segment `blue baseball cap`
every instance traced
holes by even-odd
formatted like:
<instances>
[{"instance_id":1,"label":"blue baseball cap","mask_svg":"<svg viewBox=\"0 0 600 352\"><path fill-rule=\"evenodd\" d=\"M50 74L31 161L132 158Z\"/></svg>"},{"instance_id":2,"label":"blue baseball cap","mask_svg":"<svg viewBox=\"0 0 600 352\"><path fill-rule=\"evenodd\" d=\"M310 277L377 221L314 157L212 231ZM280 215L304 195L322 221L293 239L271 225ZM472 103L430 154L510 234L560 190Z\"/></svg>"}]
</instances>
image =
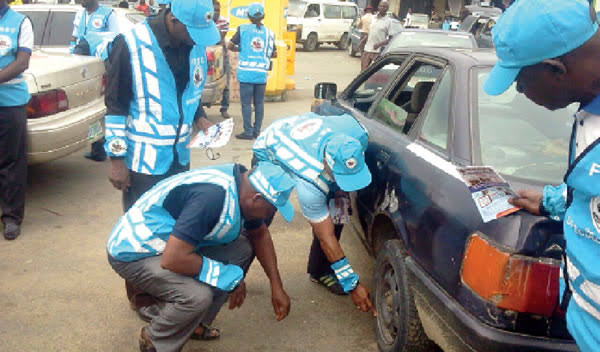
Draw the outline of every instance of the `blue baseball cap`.
<instances>
[{"instance_id":1,"label":"blue baseball cap","mask_svg":"<svg viewBox=\"0 0 600 352\"><path fill-rule=\"evenodd\" d=\"M349 192L364 188L370 184L371 180L371 175L364 158L364 150L360 142L355 138L342 134L335 134L327 143L325 150L325 159L331 170L335 180L342 190Z\"/></svg>"},{"instance_id":2,"label":"blue baseball cap","mask_svg":"<svg viewBox=\"0 0 600 352\"><path fill-rule=\"evenodd\" d=\"M293 217L294 213L293 207L289 201L289 197L295 185L295 184L288 174L280 167L270 162L259 162L255 169L251 173L249 177L249 181L256 191L262 194L267 201L276 207L286 221L291 221Z\"/></svg>"},{"instance_id":3,"label":"blue baseball cap","mask_svg":"<svg viewBox=\"0 0 600 352\"><path fill-rule=\"evenodd\" d=\"M264 8L262 4L260 3L255 2L248 5L248 16L254 18L259 17L263 17L264 15Z\"/></svg>"},{"instance_id":4,"label":"blue baseball cap","mask_svg":"<svg viewBox=\"0 0 600 352\"><path fill-rule=\"evenodd\" d=\"M171 11L174 17L185 25L190 36L196 45L205 46L214 45L220 41L221 37L213 19L214 11L212 0L171 0Z\"/></svg>"},{"instance_id":5,"label":"blue baseball cap","mask_svg":"<svg viewBox=\"0 0 600 352\"><path fill-rule=\"evenodd\" d=\"M598 25L595 21L594 11L587 0L518 0L510 6L500 18L493 28L492 33L498 59L483 87L485 92L490 95L499 95L508 89L517 78L521 68L539 63L545 60L561 56L579 47L589 40L598 31Z\"/></svg>"}]
</instances>

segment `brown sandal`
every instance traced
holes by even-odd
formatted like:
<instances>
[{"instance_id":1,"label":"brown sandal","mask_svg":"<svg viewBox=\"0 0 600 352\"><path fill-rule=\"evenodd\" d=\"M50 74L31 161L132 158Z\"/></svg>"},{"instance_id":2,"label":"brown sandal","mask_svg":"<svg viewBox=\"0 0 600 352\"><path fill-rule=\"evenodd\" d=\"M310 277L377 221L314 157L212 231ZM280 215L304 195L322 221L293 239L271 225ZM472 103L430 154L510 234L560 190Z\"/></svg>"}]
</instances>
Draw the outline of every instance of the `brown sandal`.
<instances>
[{"instance_id":1,"label":"brown sandal","mask_svg":"<svg viewBox=\"0 0 600 352\"><path fill-rule=\"evenodd\" d=\"M201 323L198 327L203 328L202 333L199 334L194 332L191 336L190 339L199 340L205 340L203 341L214 340L220 338L221 334L219 329L217 328L212 328L207 325L203 323Z\"/></svg>"}]
</instances>

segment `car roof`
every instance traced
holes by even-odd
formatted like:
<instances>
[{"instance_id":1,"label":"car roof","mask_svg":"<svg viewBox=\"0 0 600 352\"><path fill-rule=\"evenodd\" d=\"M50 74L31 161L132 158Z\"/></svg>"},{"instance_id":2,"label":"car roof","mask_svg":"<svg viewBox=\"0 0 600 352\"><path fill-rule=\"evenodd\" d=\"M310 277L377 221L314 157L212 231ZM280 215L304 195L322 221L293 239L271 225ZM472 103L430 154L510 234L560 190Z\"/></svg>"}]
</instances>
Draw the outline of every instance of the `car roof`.
<instances>
[{"instance_id":1,"label":"car roof","mask_svg":"<svg viewBox=\"0 0 600 352\"><path fill-rule=\"evenodd\" d=\"M422 47L420 48L400 48L391 50L387 55L410 54L422 54L430 56L442 57L452 62L464 64L466 66L493 66L497 61L496 50L487 48L477 49L440 48L432 47Z\"/></svg>"},{"instance_id":2,"label":"car roof","mask_svg":"<svg viewBox=\"0 0 600 352\"><path fill-rule=\"evenodd\" d=\"M457 35L472 36L472 34L468 32L467 32L445 31L440 29L427 29L411 28L407 28L397 34L401 34L407 32L427 33L431 33L443 35Z\"/></svg>"}]
</instances>

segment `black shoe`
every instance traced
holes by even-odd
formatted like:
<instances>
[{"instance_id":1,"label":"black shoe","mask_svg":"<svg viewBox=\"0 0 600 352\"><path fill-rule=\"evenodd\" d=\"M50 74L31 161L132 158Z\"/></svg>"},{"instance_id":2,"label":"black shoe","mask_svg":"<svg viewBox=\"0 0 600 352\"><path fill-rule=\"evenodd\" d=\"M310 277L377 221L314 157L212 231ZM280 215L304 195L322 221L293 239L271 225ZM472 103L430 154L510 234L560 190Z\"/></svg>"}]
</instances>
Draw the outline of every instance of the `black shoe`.
<instances>
[{"instance_id":1,"label":"black shoe","mask_svg":"<svg viewBox=\"0 0 600 352\"><path fill-rule=\"evenodd\" d=\"M105 161L107 157L106 154L102 155L95 154L91 152L86 152L84 155L85 158L95 161L100 162Z\"/></svg>"},{"instance_id":2,"label":"black shoe","mask_svg":"<svg viewBox=\"0 0 600 352\"><path fill-rule=\"evenodd\" d=\"M244 133L239 134L235 135L236 138L244 140L251 140L255 138L251 135L248 135Z\"/></svg>"},{"instance_id":3,"label":"black shoe","mask_svg":"<svg viewBox=\"0 0 600 352\"><path fill-rule=\"evenodd\" d=\"M349 295L346 293L336 277L330 274L327 274L317 278L310 275L310 280L316 283L320 284L326 288L332 293L339 295Z\"/></svg>"},{"instance_id":4,"label":"black shoe","mask_svg":"<svg viewBox=\"0 0 600 352\"><path fill-rule=\"evenodd\" d=\"M17 238L20 234L20 225L15 222L9 221L11 222L6 222L4 225L4 238L7 240L13 240Z\"/></svg>"},{"instance_id":5,"label":"black shoe","mask_svg":"<svg viewBox=\"0 0 600 352\"><path fill-rule=\"evenodd\" d=\"M260 131L256 132L256 130L253 134L254 139L255 139L260 135Z\"/></svg>"},{"instance_id":6,"label":"black shoe","mask_svg":"<svg viewBox=\"0 0 600 352\"><path fill-rule=\"evenodd\" d=\"M231 117L231 116L227 111L223 110L222 112L221 110L221 116L226 119L232 118Z\"/></svg>"}]
</instances>

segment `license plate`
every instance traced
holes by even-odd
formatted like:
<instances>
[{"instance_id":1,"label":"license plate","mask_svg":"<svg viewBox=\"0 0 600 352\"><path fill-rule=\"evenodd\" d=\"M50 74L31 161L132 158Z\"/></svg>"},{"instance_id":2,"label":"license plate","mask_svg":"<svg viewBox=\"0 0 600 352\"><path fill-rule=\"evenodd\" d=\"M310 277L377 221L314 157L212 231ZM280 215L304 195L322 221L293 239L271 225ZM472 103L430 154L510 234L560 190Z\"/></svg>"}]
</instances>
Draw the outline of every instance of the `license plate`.
<instances>
[{"instance_id":1,"label":"license plate","mask_svg":"<svg viewBox=\"0 0 600 352\"><path fill-rule=\"evenodd\" d=\"M96 139L102 135L103 134L103 130L102 125L100 121L95 122L89 126L88 133L88 140L92 140Z\"/></svg>"}]
</instances>

